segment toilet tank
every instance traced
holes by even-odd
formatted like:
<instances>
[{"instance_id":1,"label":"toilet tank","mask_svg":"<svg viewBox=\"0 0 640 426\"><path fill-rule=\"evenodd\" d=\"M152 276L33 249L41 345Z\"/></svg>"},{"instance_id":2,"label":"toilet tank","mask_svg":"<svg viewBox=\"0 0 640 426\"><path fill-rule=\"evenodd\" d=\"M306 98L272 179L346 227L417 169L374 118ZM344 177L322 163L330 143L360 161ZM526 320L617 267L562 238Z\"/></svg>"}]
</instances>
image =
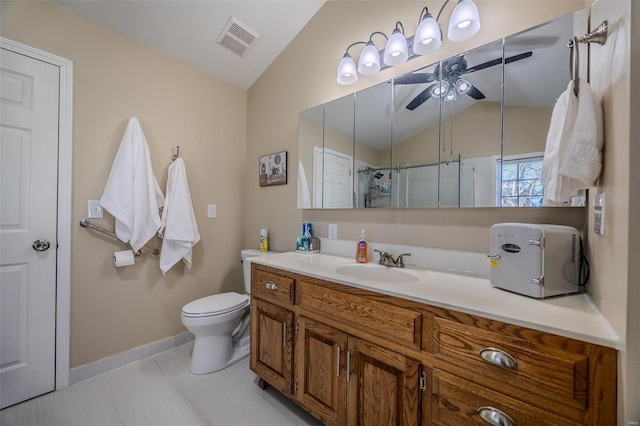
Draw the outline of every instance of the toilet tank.
<instances>
[{"instance_id":1,"label":"toilet tank","mask_svg":"<svg viewBox=\"0 0 640 426\"><path fill-rule=\"evenodd\" d=\"M257 249L246 249L241 251L241 261L243 265L244 284L246 293L250 293L251 283L251 262L245 260L249 259L248 258L257 256L273 254L277 252L272 251L263 252Z\"/></svg>"}]
</instances>

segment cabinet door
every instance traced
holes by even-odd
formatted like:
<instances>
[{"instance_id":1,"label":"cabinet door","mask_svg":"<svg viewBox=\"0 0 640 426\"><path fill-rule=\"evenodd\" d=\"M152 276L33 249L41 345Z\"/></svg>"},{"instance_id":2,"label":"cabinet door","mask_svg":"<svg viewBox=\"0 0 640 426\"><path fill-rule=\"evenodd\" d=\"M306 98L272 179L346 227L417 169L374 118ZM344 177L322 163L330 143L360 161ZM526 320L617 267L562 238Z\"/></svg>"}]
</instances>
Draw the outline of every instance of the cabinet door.
<instances>
[{"instance_id":1,"label":"cabinet door","mask_svg":"<svg viewBox=\"0 0 640 426\"><path fill-rule=\"evenodd\" d=\"M347 364L351 370L347 372L348 402L348 424L353 425L381 426L400 425L417 425L419 413L419 363L405 356L365 341L349 336L349 349L347 353Z\"/></svg>"},{"instance_id":2,"label":"cabinet door","mask_svg":"<svg viewBox=\"0 0 640 426\"><path fill-rule=\"evenodd\" d=\"M251 326L252 330L251 337L251 369L270 385L286 394L291 394L293 390L293 377L292 338L293 313L287 310L258 299L252 299Z\"/></svg>"},{"instance_id":3,"label":"cabinet door","mask_svg":"<svg viewBox=\"0 0 640 426\"><path fill-rule=\"evenodd\" d=\"M297 390L296 395L302 406L327 425L344 425L346 421L346 374L347 334L325 325L304 317L299 317L297 321L296 350L296 372Z\"/></svg>"}]
</instances>

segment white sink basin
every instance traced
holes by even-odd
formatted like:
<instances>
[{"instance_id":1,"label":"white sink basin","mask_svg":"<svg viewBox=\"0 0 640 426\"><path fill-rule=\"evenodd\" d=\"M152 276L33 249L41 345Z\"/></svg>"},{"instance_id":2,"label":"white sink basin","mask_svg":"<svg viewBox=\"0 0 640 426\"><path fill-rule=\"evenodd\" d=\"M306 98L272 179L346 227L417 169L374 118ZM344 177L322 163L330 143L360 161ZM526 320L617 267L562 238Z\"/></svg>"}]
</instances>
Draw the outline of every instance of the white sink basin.
<instances>
[{"instance_id":1,"label":"white sink basin","mask_svg":"<svg viewBox=\"0 0 640 426\"><path fill-rule=\"evenodd\" d=\"M352 278L377 282L398 283L407 283L419 281L419 277L406 269L383 266L376 264L366 263L368 264L361 264L347 265L336 268L336 273Z\"/></svg>"}]
</instances>

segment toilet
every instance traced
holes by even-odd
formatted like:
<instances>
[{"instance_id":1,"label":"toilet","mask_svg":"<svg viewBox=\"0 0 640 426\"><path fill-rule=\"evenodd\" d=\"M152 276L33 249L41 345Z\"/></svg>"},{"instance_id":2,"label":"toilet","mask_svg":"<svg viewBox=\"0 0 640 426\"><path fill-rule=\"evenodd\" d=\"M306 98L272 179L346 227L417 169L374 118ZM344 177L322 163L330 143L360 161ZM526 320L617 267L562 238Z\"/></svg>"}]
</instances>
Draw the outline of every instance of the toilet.
<instances>
[{"instance_id":1,"label":"toilet","mask_svg":"<svg viewBox=\"0 0 640 426\"><path fill-rule=\"evenodd\" d=\"M249 333L250 317L249 313L251 276L251 264L247 259L251 257L273 253L274 252L263 252L253 249L241 250L241 257L243 265L244 283L246 294L239 294L235 292L222 293L198 299L187 304L182 309L181 319L183 324L195 337L190 370L194 374L206 374L223 369L243 359L249 355Z\"/></svg>"}]
</instances>

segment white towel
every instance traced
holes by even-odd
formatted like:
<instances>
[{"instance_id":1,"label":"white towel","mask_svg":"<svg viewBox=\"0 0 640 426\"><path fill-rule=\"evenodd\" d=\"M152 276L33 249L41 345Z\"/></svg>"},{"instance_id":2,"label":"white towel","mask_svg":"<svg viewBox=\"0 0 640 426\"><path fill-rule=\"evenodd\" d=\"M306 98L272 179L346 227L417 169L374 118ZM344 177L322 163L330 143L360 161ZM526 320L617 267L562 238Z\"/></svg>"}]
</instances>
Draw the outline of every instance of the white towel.
<instances>
[{"instance_id":1,"label":"white towel","mask_svg":"<svg viewBox=\"0 0 640 426\"><path fill-rule=\"evenodd\" d=\"M558 203L568 201L575 191L591 187L599 175L601 168L601 151L603 143L602 112L600 104L595 100L589 84L584 80L580 80L579 85L578 97L576 97L573 88L573 82L569 83L567 90L560 96L553 110L541 174L541 181L545 189L544 196L546 202Z\"/></svg>"},{"instance_id":2,"label":"white towel","mask_svg":"<svg viewBox=\"0 0 640 426\"><path fill-rule=\"evenodd\" d=\"M600 173L602 165L603 127L602 109L599 101L594 95L589 84L582 78L579 83L578 103L577 114L574 129L559 167L559 173L567 179L567 183L563 188L569 195L576 190L592 187Z\"/></svg>"},{"instance_id":3,"label":"white towel","mask_svg":"<svg viewBox=\"0 0 640 426\"><path fill-rule=\"evenodd\" d=\"M162 248L160 255L160 268L163 275L181 259L190 270L192 263L192 247L200 240L200 236L193 208L185 166L182 158L178 157L169 167L166 194L166 201L162 216L162 226L159 231L163 238Z\"/></svg>"},{"instance_id":4,"label":"white towel","mask_svg":"<svg viewBox=\"0 0 640 426\"><path fill-rule=\"evenodd\" d=\"M299 160L298 173L298 184L297 205L298 209L302 209L311 208L311 204L309 190L303 164Z\"/></svg>"},{"instance_id":5,"label":"white towel","mask_svg":"<svg viewBox=\"0 0 640 426\"><path fill-rule=\"evenodd\" d=\"M164 203L164 198L160 189L153 171L148 146L140 125L137 119L134 117L129 120L102 196L99 203L115 217L115 231L118 238L124 242L129 242L135 253L152 238L161 225L161 221L158 212Z\"/></svg>"},{"instance_id":6,"label":"white towel","mask_svg":"<svg viewBox=\"0 0 640 426\"><path fill-rule=\"evenodd\" d=\"M559 202L564 201L561 196L562 192L563 179L559 174L559 168L570 137L573 132L577 107L577 99L573 91L573 81L571 81L565 91L559 97L553 109L546 145L541 173L541 182L544 187L544 199L554 202Z\"/></svg>"}]
</instances>

